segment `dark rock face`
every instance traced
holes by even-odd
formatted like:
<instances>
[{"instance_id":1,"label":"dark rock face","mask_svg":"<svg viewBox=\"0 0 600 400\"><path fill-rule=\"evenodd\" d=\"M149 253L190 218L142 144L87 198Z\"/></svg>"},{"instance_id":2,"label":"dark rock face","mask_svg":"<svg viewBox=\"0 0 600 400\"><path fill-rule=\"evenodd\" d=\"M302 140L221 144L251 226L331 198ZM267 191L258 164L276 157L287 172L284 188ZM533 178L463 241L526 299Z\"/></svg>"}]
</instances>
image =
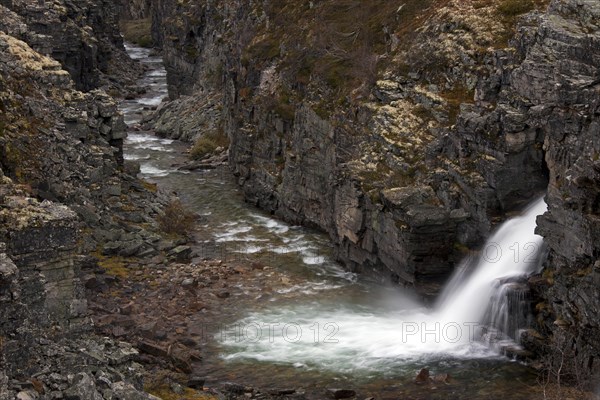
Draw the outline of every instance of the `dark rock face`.
<instances>
[{"instance_id":1,"label":"dark rock face","mask_svg":"<svg viewBox=\"0 0 600 400\"><path fill-rule=\"evenodd\" d=\"M580 382L589 379L599 365L600 343L597 339L600 332L599 295L597 284L600 278L598 269L599 243L599 193L600 165L597 161L600 143L599 107L600 101L598 61L600 57L600 37L599 33L600 5L596 2L557 1L550 4L547 14L531 16L520 28L514 43L516 53L504 60L511 60L508 67L498 58L500 69L485 83L502 82L480 87L477 95L486 101L497 101L497 106L490 114L482 107L466 109L462 114L457 137L464 143L472 138L464 128L471 126L490 132L494 127L502 129L496 133L506 138L507 150L500 158L512 166L496 174L496 188L508 202L517 192L534 192L541 179L531 179L544 173L549 176L546 200L550 210L538 220L538 233L544 237L550 251L544 265L543 278L534 280L539 302L536 308L538 325L546 344L540 351L550 353L567 348L574 360L566 374L570 376L577 368ZM543 170L531 170L532 165L542 165L539 160L544 155ZM466 147L476 151L478 144L468 143ZM558 338L568 336L566 343ZM489 124L498 119L500 124Z\"/></svg>"},{"instance_id":2,"label":"dark rock face","mask_svg":"<svg viewBox=\"0 0 600 400\"><path fill-rule=\"evenodd\" d=\"M597 2L571 3L558 3L551 5L550 14L553 18L543 23L541 30L544 34L533 46L522 68L515 72L515 79L531 99L541 128L545 134L544 148L550 176L547 199L550 211L538 220L538 232L546 238L550 251L545 267L546 286L539 293L543 301L539 308L545 318L539 318L542 332L549 337L555 348L560 345L560 337L565 335L571 339L564 344L574 357L573 368L577 368L584 379L595 373L596 380L600 364L600 293L599 289L600 277L600 226L598 217L600 213L600 163L597 158L600 153L600 98L598 61L600 57L600 35L597 30L600 17L600 6Z\"/></svg>"},{"instance_id":3,"label":"dark rock face","mask_svg":"<svg viewBox=\"0 0 600 400\"><path fill-rule=\"evenodd\" d=\"M0 2L4 9L0 13L0 30L9 32L27 43L34 49L42 54L48 55L60 62L64 69L68 71L79 90L89 90L106 85L115 85L114 81L127 81L127 75L135 76L133 65L124 52L123 41L118 26L118 10L114 1L89 1L81 2L61 1L57 2L17 0ZM10 22L17 22L17 28ZM113 76L111 81L109 74Z\"/></svg>"}]
</instances>

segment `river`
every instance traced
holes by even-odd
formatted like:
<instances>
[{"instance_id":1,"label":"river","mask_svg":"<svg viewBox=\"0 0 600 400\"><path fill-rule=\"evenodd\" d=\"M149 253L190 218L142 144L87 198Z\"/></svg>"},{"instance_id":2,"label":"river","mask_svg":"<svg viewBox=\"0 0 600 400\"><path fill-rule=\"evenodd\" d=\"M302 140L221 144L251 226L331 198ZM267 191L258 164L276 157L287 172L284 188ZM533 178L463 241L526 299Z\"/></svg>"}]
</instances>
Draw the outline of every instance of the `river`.
<instances>
[{"instance_id":1,"label":"river","mask_svg":"<svg viewBox=\"0 0 600 400\"><path fill-rule=\"evenodd\" d=\"M202 217L197 238L207 256L217 256L227 261L264 263L289 276L289 283L285 288L256 295L254 301L241 304L231 302L225 318L214 328L209 339L201 349L204 358L196 374L206 377L208 386L228 381L264 388L292 388L306 392L308 398L320 398L321 388L338 387L354 389L363 397L374 396L379 399L413 398L418 399L530 399L536 392L536 376L530 368L504 357L478 340L463 340L469 332L469 326L460 321L458 332L462 340L447 340L457 334L446 325L436 327L431 311L405 290L381 284L347 272L332 259L331 245L326 235L301 227L288 225L243 202L243 196L227 168L204 171L179 171L176 166L185 162L188 145L157 137L151 132L130 132L125 144L125 159L138 161L141 166L141 177L157 184L164 190L176 191L186 205ZM137 99L123 101L121 108L129 125L139 122L143 108L158 106L166 95L166 73L159 58L148 50L127 46L128 54L150 67L139 83L148 91ZM425 366L434 374L450 374L450 381L424 385L414 384L415 374Z\"/></svg>"}]
</instances>

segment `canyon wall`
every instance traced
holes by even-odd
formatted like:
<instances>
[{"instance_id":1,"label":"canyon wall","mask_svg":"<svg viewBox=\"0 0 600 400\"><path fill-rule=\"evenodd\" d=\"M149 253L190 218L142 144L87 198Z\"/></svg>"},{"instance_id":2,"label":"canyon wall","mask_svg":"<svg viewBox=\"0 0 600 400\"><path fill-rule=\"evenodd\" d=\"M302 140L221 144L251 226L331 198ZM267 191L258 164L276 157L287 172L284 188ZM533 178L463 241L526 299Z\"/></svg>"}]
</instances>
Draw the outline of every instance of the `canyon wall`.
<instances>
[{"instance_id":1,"label":"canyon wall","mask_svg":"<svg viewBox=\"0 0 600 400\"><path fill-rule=\"evenodd\" d=\"M456 1L446 4L412 2L404 9L374 8L366 11L377 24L362 27L369 35L353 37L351 42L337 31L352 27L354 10L351 2L343 2L337 11L321 6L253 2L249 7L233 2L208 2L205 6L158 1L153 2L155 39L162 44L172 98L184 97L160 111L156 129L173 137L192 138L217 128L205 123L218 117L231 142L230 162L249 201L289 221L314 226L328 232L336 245L338 258L355 271L375 271L429 295L435 294L467 249L478 246L489 233L493 218L523 205L548 185L542 150L543 136L519 119L524 117L508 103L499 105L497 98L510 79L509 73L524 57L523 51L496 49L498 38L509 35L511 26L499 22L495 4L477 8ZM401 28L409 21L413 30Z\"/></svg>"},{"instance_id":2,"label":"canyon wall","mask_svg":"<svg viewBox=\"0 0 600 400\"><path fill-rule=\"evenodd\" d=\"M116 3L110 0L100 1L55 1L1 0L0 5L4 6L0 18L0 30L8 31L17 38L26 42L35 50L60 62L62 66L71 76L77 89L86 91L100 87L111 87L119 89L126 83L131 83L137 75L134 65L124 52L122 36L119 30Z\"/></svg>"},{"instance_id":3,"label":"canyon wall","mask_svg":"<svg viewBox=\"0 0 600 400\"><path fill-rule=\"evenodd\" d=\"M598 342L598 231L598 71L600 11L596 1L557 0L521 8L499 1L476 4L459 1L407 2L400 8L385 3L358 7L354 2L323 3L207 1L203 4L153 0L153 37L163 48L172 103L159 112L156 123L166 135L191 140L220 129L230 138L229 162L249 201L289 221L316 227L328 233L336 245L338 259L354 271L375 271L402 284L413 286L424 295L434 295L466 251L480 245L496 223L547 191L548 213L539 219L539 233L545 237L549 250L542 274L531 281L537 296L538 331L530 332L530 347L542 354L554 351L535 345L535 336L547 344L567 335L578 367L588 375L597 368L600 346Z\"/></svg>"},{"instance_id":4,"label":"canyon wall","mask_svg":"<svg viewBox=\"0 0 600 400\"><path fill-rule=\"evenodd\" d=\"M117 17L107 3L105 8L95 3L25 2L13 1L0 6L0 321L0 398L41 398L100 399L104 397L136 399L154 399L143 391L142 366L136 363L139 354L130 344L96 336L93 332L85 287L98 267L94 254L99 256L153 256L160 238L155 218L166 202L135 176L135 167L123 161L123 142L127 130L116 103L102 88L81 92L76 88L123 87L118 75L104 86L116 51L126 57L118 38ZM123 71L134 65L128 58L123 65Z\"/></svg>"}]
</instances>

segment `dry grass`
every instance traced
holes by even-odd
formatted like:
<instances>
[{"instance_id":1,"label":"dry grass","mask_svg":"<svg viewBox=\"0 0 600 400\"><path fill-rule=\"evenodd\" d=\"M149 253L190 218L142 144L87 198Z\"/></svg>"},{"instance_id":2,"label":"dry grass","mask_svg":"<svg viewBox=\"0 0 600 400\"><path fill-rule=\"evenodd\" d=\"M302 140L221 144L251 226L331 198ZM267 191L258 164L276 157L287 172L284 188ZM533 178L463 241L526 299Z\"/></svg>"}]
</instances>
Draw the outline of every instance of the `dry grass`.
<instances>
[{"instance_id":1,"label":"dry grass","mask_svg":"<svg viewBox=\"0 0 600 400\"><path fill-rule=\"evenodd\" d=\"M220 129L215 131L207 133L196 140L190 151L190 155L192 158L197 160L202 159L214 153L219 147L223 148L227 148L229 145L229 139L222 129Z\"/></svg>"},{"instance_id":2,"label":"dry grass","mask_svg":"<svg viewBox=\"0 0 600 400\"><path fill-rule=\"evenodd\" d=\"M392 27L415 21L435 0L407 0L402 3L389 1L373 2L366 2L358 0L339 0L334 2L315 2L311 9L305 2L289 1L270 2L264 9L270 20L269 28L259 26L254 33L254 39L250 40L244 55L245 62L261 67L276 57L281 57L283 62L280 72L290 77L297 86L306 86L312 79L325 83L335 94L346 95L358 88L369 89L376 81L380 57L390 50L387 46Z\"/></svg>"},{"instance_id":3,"label":"dry grass","mask_svg":"<svg viewBox=\"0 0 600 400\"><path fill-rule=\"evenodd\" d=\"M504 0L496 7L499 13L506 17L514 17L528 12L533 10L535 6L534 2L531 0Z\"/></svg>"},{"instance_id":4,"label":"dry grass","mask_svg":"<svg viewBox=\"0 0 600 400\"><path fill-rule=\"evenodd\" d=\"M104 256L98 252L93 255L98 259L98 265L106 271L106 274L123 279L128 278L130 274L130 270L128 268L124 258L117 256L108 257Z\"/></svg>"},{"instance_id":5,"label":"dry grass","mask_svg":"<svg viewBox=\"0 0 600 400\"><path fill-rule=\"evenodd\" d=\"M126 41L137 45L141 47L153 47L153 40L151 34L151 18L146 19L121 21L120 25L121 31Z\"/></svg>"}]
</instances>

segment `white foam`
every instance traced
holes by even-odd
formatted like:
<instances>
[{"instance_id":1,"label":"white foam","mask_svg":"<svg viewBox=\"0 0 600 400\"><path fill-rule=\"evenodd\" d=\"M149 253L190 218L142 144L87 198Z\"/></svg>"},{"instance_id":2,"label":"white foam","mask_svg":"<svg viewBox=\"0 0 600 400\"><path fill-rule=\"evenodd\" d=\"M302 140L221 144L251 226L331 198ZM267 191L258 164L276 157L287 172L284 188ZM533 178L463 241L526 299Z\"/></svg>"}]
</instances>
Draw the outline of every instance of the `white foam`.
<instances>
[{"instance_id":1,"label":"white foam","mask_svg":"<svg viewBox=\"0 0 600 400\"><path fill-rule=\"evenodd\" d=\"M145 175L149 176L158 177L163 177L169 175L170 171L158 168L149 164L142 164L140 168L140 172Z\"/></svg>"}]
</instances>

